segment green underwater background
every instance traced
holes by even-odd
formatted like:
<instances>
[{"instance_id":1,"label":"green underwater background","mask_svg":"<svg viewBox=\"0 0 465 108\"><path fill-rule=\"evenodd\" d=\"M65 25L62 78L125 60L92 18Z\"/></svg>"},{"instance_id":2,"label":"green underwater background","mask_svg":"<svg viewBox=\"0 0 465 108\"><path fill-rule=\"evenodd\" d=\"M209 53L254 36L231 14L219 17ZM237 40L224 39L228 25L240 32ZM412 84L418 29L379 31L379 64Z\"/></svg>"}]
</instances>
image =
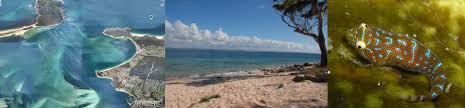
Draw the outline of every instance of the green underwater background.
<instances>
[{"instance_id":1,"label":"green underwater background","mask_svg":"<svg viewBox=\"0 0 465 108\"><path fill-rule=\"evenodd\" d=\"M447 108L460 108L465 107L465 19L465 0L358 0L328 0L329 11L328 22L329 44L328 67L331 73L328 85L329 94L328 101L329 107L357 108L364 107L370 108L395 107ZM449 93L440 95L438 99L434 101L416 102L408 102L400 99L401 96L412 95L427 94L429 90L429 82L426 76L419 74L412 74L388 67L384 67L364 65L353 48L345 41L345 34L349 29L361 24L361 22L391 32L406 34L410 36L416 35L415 39L430 49L439 57L443 64L446 76L453 85Z\"/></svg>"}]
</instances>

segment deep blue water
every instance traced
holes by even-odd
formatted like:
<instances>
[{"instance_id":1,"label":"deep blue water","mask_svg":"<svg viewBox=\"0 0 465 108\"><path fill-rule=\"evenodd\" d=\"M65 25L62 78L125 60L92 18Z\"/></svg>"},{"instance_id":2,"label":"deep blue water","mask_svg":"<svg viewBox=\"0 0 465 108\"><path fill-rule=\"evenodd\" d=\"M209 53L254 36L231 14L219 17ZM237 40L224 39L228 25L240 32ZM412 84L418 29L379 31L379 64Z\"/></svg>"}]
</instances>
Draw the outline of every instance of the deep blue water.
<instances>
[{"instance_id":1,"label":"deep blue water","mask_svg":"<svg viewBox=\"0 0 465 108\"><path fill-rule=\"evenodd\" d=\"M4 99L13 99L8 102L9 107L15 108L32 107L54 108L59 107L79 107L116 108L124 108L129 106L126 99L128 95L122 92L116 91L111 84L111 80L97 77L96 71L112 67L130 59L135 53L135 47L129 40L119 39L115 39L101 34L104 28L111 27L130 27L134 29L142 29L150 31L151 28L156 28L164 24L164 14L163 9L159 4L160 0L136 0L132 1L124 0L64 0L65 21L61 24L57 26L48 28L40 28L29 31L24 38L14 38L12 37L0 39L0 54L0 102ZM0 8L0 30L27 25L27 22L35 20L36 14L29 9L35 0L2 0L2 5ZM160 19L153 20L149 20L148 15L152 15ZM155 34L163 34L163 32L152 32Z\"/></svg>"},{"instance_id":2,"label":"deep blue water","mask_svg":"<svg viewBox=\"0 0 465 108\"><path fill-rule=\"evenodd\" d=\"M303 53L283 52L257 52L249 51L229 50L207 49L190 49L170 48L166 48L166 57L165 61L166 65L166 73L167 77L182 77L200 74L204 74L221 73L228 72L247 71L275 67L284 66L282 65L302 64L308 62L319 62L320 55L318 54Z\"/></svg>"}]
</instances>

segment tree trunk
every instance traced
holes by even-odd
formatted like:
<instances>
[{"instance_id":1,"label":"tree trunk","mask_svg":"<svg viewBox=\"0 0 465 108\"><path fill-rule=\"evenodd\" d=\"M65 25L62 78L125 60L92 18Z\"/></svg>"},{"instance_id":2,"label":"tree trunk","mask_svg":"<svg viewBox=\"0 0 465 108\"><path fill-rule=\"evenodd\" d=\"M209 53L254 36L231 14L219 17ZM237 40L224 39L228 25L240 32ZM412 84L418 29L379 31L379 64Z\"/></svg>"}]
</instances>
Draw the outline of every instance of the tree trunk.
<instances>
[{"instance_id":1,"label":"tree trunk","mask_svg":"<svg viewBox=\"0 0 465 108\"><path fill-rule=\"evenodd\" d=\"M327 51L325 41L323 30L323 16L321 11L321 7L320 7L317 5L316 4L318 11L318 34L317 38L321 54L320 61L320 66L325 67L327 64ZM314 0L316 1L318 0Z\"/></svg>"},{"instance_id":2,"label":"tree trunk","mask_svg":"<svg viewBox=\"0 0 465 108\"><path fill-rule=\"evenodd\" d=\"M318 40L321 42L318 42L321 53L320 60L320 66L324 67L325 66L327 65L327 51L325 43L324 39L325 40L323 35L319 35L321 36L318 36Z\"/></svg>"}]
</instances>

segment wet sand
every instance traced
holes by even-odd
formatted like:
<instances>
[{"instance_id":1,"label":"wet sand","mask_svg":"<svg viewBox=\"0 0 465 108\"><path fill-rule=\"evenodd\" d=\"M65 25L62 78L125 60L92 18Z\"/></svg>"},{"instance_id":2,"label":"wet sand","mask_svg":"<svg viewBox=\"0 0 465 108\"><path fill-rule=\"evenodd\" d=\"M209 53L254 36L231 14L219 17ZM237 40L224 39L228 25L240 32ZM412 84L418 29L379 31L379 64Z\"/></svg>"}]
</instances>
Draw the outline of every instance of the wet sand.
<instances>
[{"instance_id":1,"label":"wet sand","mask_svg":"<svg viewBox=\"0 0 465 108\"><path fill-rule=\"evenodd\" d=\"M251 72L242 72L219 75L212 75L199 78L179 78L168 80L166 82L166 108L186 108L190 107L197 108L211 108L209 107L220 108L241 107L248 108L256 107L291 108L327 107L327 82L319 83L306 80L302 82L294 82L293 80L299 72L283 72L275 73L267 71L257 71ZM316 71L318 67L312 67L311 71Z\"/></svg>"}]
</instances>

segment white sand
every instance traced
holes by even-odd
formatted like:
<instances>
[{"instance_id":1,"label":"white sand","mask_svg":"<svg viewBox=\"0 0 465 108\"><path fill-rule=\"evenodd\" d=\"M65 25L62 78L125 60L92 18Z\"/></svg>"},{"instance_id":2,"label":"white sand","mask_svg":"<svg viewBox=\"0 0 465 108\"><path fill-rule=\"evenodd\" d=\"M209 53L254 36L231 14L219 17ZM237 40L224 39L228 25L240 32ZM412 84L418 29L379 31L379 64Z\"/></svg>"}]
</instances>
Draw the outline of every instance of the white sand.
<instances>
[{"instance_id":1,"label":"white sand","mask_svg":"<svg viewBox=\"0 0 465 108\"><path fill-rule=\"evenodd\" d=\"M189 83L197 80L187 79L170 80L166 82L166 108L184 108L188 107L201 108L228 108L233 107L248 108L262 106L277 108L297 108L320 107L327 107L327 83L315 83L310 81L297 83L291 80L295 77L292 75L261 75L261 78L251 78L239 80L232 80L222 83L206 85L188 85L192 83ZM201 99L214 95L219 95L219 98L212 99L208 102L198 103Z\"/></svg>"},{"instance_id":2,"label":"white sand","mask_svg":"<svg viewBox=\"0 0 465 108\"><path fill-rule=\"evenodd\" d=\"M4 30L0 30L0 38L4 37L15 36L21 36L29 30L30 30L36 27L34 23L33 25L23 26L24 27L10 29Z\"/></svg>"}]
</instances>

